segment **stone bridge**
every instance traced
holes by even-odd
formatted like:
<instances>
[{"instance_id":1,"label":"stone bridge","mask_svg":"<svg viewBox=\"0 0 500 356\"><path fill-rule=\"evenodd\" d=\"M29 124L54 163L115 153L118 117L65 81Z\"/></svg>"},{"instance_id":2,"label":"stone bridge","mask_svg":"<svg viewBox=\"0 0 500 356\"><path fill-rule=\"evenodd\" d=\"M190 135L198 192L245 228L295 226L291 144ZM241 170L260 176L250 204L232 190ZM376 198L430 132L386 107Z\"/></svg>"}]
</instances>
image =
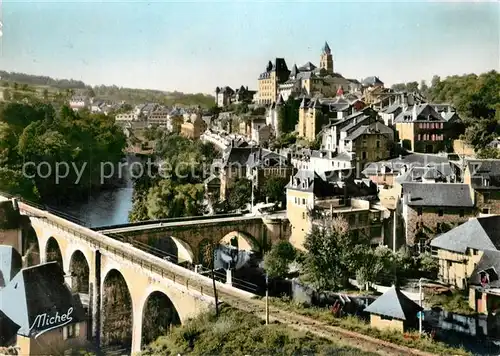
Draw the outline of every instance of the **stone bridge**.
<instances>
[{"instance_id":1,"label":"stone bridge","mask_svg":"<svg viewBox=\"0 0 500 356\"><path fill-rule=\"evenodd\" d=\"M228 216L195 218L187 220L144 223L105 227L97 229L102 234L118 237L125 241L143 243L176 256L179 262L187 261L191 263L203 263L204 247L210 244L231 244L241 250L251 251L262 253L272 244L279 240L288 239L290 235L290 226L287 219L282 215L248 216L234 214Z\"/></svg>"},{"instance_id":2,"label":"stone bridge","mask_svg":"<svg viewBox=\"0 0 500 356\"><path fill-rule=\"evenodd\" d=\"M65 273L69 277L68 284L76 292L88 294L89 304L88 308L91 319L89 334L99 345L114 330L107 330L104 319L108 308L113 306L114 293L105 293L109 281L113 278L122 281L130 302L129 315L130 333L130 345L133 353L141 350L145 306L151 296L160 294L166 297L173 309L169 313L177 315L178 321L182 323L204 311L214 303L212 280L211 279L122 242L54 215L42 209L21 202L11 201L0 196L0 244L8 244L14 246L23 256L23 260L31 255L32 245L37 245L37 260L29 265L51 261L58 261ZM218 294L223 301L224 296L246 300L253 295L217 281ZM171 227L161 233L176 232L180 238L189 240L188 228L177 227L177 231ZM77 282L73 278L76 272L76 263L79 259L87 276ZM262 231L257 219L253 219L245 225L241 220L241 226L255 226L250 230L245 230L256 234ZM217 224L212 220L204 225L207 231ZM223 237L229 234L229 228L221 228L220 233ZM142 234L147 234L148 229L138 230ZM190 228L199 229L194 223ZM160 232L149 229L160 236ZM236 222L229 226L234 229Z\"/></svg>"}]
</instances>

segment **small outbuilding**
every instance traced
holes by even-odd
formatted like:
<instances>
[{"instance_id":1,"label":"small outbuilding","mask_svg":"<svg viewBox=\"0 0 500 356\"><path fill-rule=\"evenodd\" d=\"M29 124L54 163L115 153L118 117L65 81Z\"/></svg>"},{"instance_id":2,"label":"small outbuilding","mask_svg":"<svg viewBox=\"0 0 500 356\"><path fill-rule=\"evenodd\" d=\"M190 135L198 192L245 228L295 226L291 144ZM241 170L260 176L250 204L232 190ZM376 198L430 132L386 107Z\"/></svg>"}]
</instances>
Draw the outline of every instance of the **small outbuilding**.
<instances>
[{"instance_id":1,"label":"small outbuilding","mask_svg":"<svg viewBox=\"0 0 500 356\"><path fill-rule=\"evenodd\" d=\"M370 326L382 329L394 329L403 332L409 329L413 329L417 327L418 320L417 313L423 310L420 306L402 293L399 288L393 286L366 308L364 311L370 313Z\"/></svg>"}]
</instances>

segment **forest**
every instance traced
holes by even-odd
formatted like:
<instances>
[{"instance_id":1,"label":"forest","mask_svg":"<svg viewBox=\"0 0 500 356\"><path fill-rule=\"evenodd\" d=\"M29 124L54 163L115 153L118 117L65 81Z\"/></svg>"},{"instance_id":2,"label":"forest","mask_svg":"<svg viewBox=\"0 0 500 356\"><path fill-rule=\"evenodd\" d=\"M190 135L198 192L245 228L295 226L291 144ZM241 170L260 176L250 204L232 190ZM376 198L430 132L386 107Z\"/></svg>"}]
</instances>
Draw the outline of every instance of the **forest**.
<instances>
[{"instance_id":1,"label":"forest","mask_svg":"<svg viewBox=\"0 0 500 356\"><path fill-rule=\"evenodd\" d=\"M442 80L439 76L434 76L429 86L424 80L420 83L414 82L396 84L391 87L396 90L418 91L426 97L430 103L448 103L453 105L457 110L465 125L465 131L463 138L476 149L480 157L488 158L500 158L497 150L491 150L487 146L493 139L500 136L500 73L494 70L479 75L471 74L450 76Z\"/></svg>"},{"instance_id":2,"label":"forest","mask_svg":"<svg viewBox=\"0 0 500 356\"><path fill-rule=\"evenodd\" d=\"M200 106L204 108L209 108L213 106L215 100L213 96L200 93L195 93L169 92L158 90L127 88L119 87L115 85L110 86L100 85L92 87L79 80L69 79L54 79L50 77L11 72L0 71L0 81L2 86L7 90L8 96L16 99L21 99L26 96L31 97L30 93L39 93L40 98L56 100L57 99L69 99L69 96L76 94L86 95L112 103L119 103L124 101L131 105L152 102L168 106Z\"/></svg>"},{"instance_id":3,"label":"forest","mask_svg":"<svg viewBox=\"0 0 500 356\"><path fill-rule=\"evenodd\" d=\"M33 201L62 201L82 199L88 195L89 191L101 189L103 185L101 181L101 161L116 164L121 161L126 143L126 138L122 130L114 125L114 119L102 114L76 113L65 105L57 112L52 105L43 103L33 104L9 103L0 106L0 191L20 196ZM70 167L66 173L62 166L63 161ZM60 180L56 179L56 169L60 169Z\"/></svg>"}]
</instances>

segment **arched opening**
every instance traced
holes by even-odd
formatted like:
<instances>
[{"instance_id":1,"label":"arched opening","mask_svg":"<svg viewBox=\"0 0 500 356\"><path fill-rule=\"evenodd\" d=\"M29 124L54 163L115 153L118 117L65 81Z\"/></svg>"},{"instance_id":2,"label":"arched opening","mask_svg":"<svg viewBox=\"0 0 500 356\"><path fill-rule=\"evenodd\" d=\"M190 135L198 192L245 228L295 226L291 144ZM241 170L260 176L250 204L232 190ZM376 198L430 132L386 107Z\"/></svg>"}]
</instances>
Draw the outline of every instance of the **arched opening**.
<instances>
[{"instance_id":1,"label":"arched opening","mask_svg":"<svg viewBox=\"0 0 500 356\"><path fill-rule=\"evenodd\" d=\"M169 236L165 236L158 238L150 238L148 241L148 245L158 250L160 257L167 257L171 262L178 263L178 248L176 244L173 239Z\"/></svg>"},{"instance_id":2,"label":"arched opening","mask_svg":"<svg viewBox=\"0 0 500 356\"><path fill-rule=\"evenodd\" d=\"M106 275L103 285L102 312L102 347L118 347L127 350L131 350L133 316L131 296L126 283L121 273L114 269Z\"/></svg>"},{"instance_id":3,"label":"arched opening","mask_svg":"<svg viewBox=\"0 0 500 356\"><path fill-rule=\"evenodd\" d=\"M89 294L89 266L87 261L84 255L81 251L75 251L71 257L70 262L71 286L73 291L77 293L84 294Z\"/></svg>"},{"instance_id":4,"label":"arched opening","mask_svg":"<svg viewBox=\"0 0 500 356\"><path fill-rule=\"evenodd\" d=\"M40 250L37 236L35 231L31 225L29 225L22 229L22 264L24 268L40 264Z\"/></svg>"},{"instance_id":5,"label":"arched opening","mask_svg":"<svg viewBox=\"0 0 500 356\"><path fill-rule=\"evenodd\" d=\"M254 252L257 250L255 241L253 237L245 233L234 231L224 236L219 242L218 252L216 255L216 268L223 268L227 269L229 268L238 270L247 265L254 256Z\"/></svg>"},{"instance_id":6,"label":"arched opening","mask_svg":"<svg viewBox=\"0 0 500 356\"><path fill-rule=\"evenodd\" d=\"M142 338L141 342L142 346L145 346L156 340L158 337L168 334L173 326L182 324L181 323L179 315L175 307L169 297L163 293L157 291L150 294L144 306L142 321Z\"/></svg>"},{"instance_id":7,"label":"arched opening","mask_svg":"<svg viewBox=\"0 0 500 356\"><path fill-rule=\"evenodd\" d=\"M64 268L62 254L58 243L55 238L52 237L51 236L47 242L46 251L46 262L56 261L60 266L62 268Z\"/></svg>"}]
</instances>

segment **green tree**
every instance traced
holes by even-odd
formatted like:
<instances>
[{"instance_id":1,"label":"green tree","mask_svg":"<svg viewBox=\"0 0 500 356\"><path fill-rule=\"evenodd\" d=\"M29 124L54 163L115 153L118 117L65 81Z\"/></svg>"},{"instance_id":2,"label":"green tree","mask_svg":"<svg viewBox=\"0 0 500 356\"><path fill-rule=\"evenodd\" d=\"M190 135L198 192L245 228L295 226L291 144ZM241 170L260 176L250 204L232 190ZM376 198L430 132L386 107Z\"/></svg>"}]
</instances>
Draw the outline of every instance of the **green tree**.
<instances>
[{"instance_id":1,"label":"green tree","mask_svg":"<svg viewBox=\"0 0 500 356\"><path fill-rule=\"evenodd\" d=\"M264 256L264 268L269 277L274 278L282 278L286 276L289 271L289 267L290 263L294 262L297 255L296 250L290 242L286 241L281 241L272 246L271 250L267 252Z\"/></svg>"},{"instance_id":2,"label":"green tree","mask_svg":"<svg viewBox=\"0 0 500 356\"><path fill-rule=\"evenodd\" d=\"M287 178L273 176L266 180L263 186L263 192L268 199L272 202L283 202L286 198L286 190L285 188L288 182Z\"/></svg>"},{"instance_id":3,"label":"green tree","mask_svg":"<svg viewBox=\"0 0 500 356\"><path fill-rule=\"evenodd\" d=\"M478 153L477 152L477 157L483 159L500 159L500 151L498 148L494 147L487 147L483 149L480 149Z\"/></svg>"},{"instance_id":4,"label":"green tree","mask_svg":"<svg viewBox=\"0 0 500 356\"><path fill-rule=\"evenodd\" d=\"M467 142L473 146L476 150L480 150L486 147L487 144L489 143L500 134L500 126L494 117L489 119L480 119L473 122L465 129L464 137Z\"/></svg>"},{"instance_id":5,"label":"green tree","mask_svg":"<svg viewBox=\"0 0 500 356\"><path fill-rule=\"evenodd\" d=\"M3 92L3 98L5 101L9 101L13 98L12 97L9 90L8 89L4 89Z\"/></svg>"},{"instance_id":6,"label":"green tree","mask_svg":"<svg viewBox=\"0 0 500 356\"><path fill-rule=\"evenodd\" d=\"M395 91L399 92L403 91L406 91L406 84L404 83L396 83L398 84L394 84L390 87Z\"/></svg>"},{"instance_id":7,"label":"green tree","mask_svg":"<svg viewBox=\"0 0 500 356\"><path fill-rule=\"evenodd\" d=\"M278 131L282 134L293 132L298 121L299 115L299 109L300 103L290 96L285 103L278 107Z\"/></svg>"},{"instance_id":8,"label":"green tree","mask_svg":"<svg viewBox=\"0 0 500 356\"><path fill-rule=\"evenodd\" d=\"M350 275L355 273L363 257L358 246L361 245L366 248L369 244L368 237L350 231L348 223L345 220L338 218L324 220L318 224L314 224L310 233L307 234L304 246L307 251L302 266L302 280L310 285L317 290L334 290L346 286Z\"/></svg>"},{"instance_id":9,"label":"green tree","mask_svg":"<svg viewBox=\"0 0 500 356\"><path fill-rule=\"evenodd\" d=\"M177 184L173 181L169 179L165 179L160 181L156 186L150 188L147 198L147 205L148 217L151 219L157 219L201 215L203 210L202 203L204 195L204 188L202 184Z\"/></svg>"},{"instance_id":10,"label":"green tree","mask_svg":"<svg viewBox=\"0 0 500 356\"><path fill-rule=\"evenodd\" d=\"M229 189L228 194L227 203L230 210L235 210L243 208L249 203L250 203L252 191L252 182L245 178L241 178L235 180Z\"/></svg>"}]
</instances>

